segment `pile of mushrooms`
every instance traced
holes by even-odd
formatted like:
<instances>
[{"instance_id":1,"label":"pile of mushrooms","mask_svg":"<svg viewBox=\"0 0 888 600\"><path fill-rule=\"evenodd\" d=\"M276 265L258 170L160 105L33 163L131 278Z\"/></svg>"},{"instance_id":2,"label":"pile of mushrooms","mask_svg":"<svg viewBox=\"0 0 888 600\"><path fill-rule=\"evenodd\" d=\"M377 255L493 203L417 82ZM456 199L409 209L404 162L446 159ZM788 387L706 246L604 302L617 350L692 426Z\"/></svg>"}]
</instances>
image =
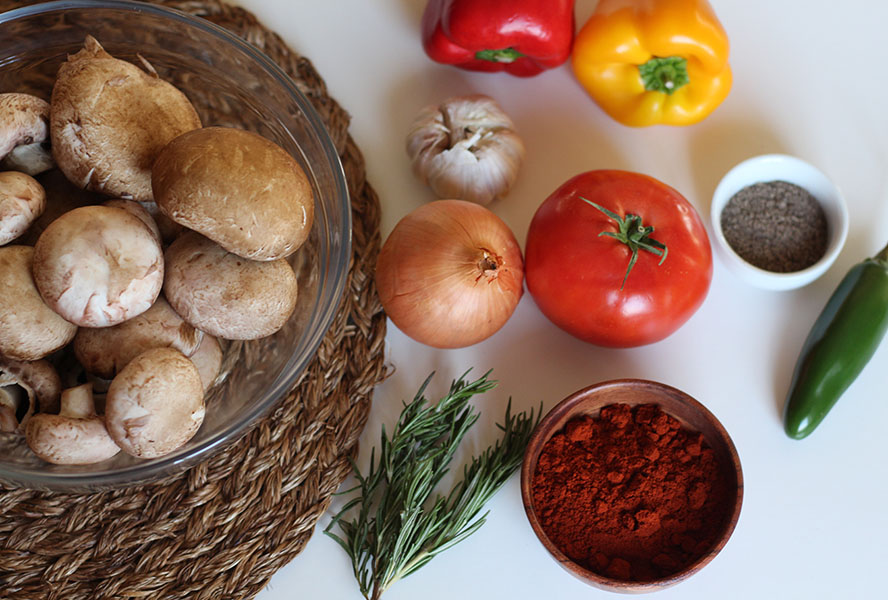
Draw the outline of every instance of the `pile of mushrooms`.
<instances>
[{"instance_id":1,"label":"pile of mushrooms","mask_svg":"<svg viewBox=\"0 0 888 600\"><path fill-rule=\"evenodd\" d=\"M218 381L226 341L258 339L278 332L295 310L298 284L287 257L304 245L312 226L314 201L310 182L297 162L283 149L259 135L227 127L203 127L187 96L160 77L145 59L140 66L110 56L94 38L87 37L83 48L60 66L49 101L19 92L0 93L0 288L0 436L20 436L38 457L53 464L91 464L122 453L149 459L175 451L195 435L204 420L206 394Z\"/></svg>"}]
</instances>

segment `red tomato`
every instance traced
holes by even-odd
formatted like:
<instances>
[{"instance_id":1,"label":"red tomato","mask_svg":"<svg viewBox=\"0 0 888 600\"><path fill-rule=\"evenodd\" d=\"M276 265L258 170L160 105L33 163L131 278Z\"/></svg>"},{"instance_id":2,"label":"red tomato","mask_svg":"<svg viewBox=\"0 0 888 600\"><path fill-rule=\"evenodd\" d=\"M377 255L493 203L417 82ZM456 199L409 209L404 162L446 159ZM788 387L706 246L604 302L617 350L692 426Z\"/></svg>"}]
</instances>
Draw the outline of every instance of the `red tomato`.
<instances>
[{"instance_id":1,"label":"red tomato","mask_svg":"<svg viewBox=\"0 0 888 600\"><path fill-rule=\"evenodd\" d=\"M707 295L712 275L712 257L709 239L698 213L676 190L649 176L617 170L597 170L578 175L567 181L543 202L530 224L525 251L525 271L528 290L541 310L552 322L578 338L597 345L615 347L630 347L660 341L685 323L700 306ZM627 270L632 254L628 245L601 232L619 232L619 223L583 199L593 202L623 218L630 214L641 217L642 225L655 228L648 236L667 247L666 257L639 248L636 262L627 276Z\"/></svg>"}]
</instances>

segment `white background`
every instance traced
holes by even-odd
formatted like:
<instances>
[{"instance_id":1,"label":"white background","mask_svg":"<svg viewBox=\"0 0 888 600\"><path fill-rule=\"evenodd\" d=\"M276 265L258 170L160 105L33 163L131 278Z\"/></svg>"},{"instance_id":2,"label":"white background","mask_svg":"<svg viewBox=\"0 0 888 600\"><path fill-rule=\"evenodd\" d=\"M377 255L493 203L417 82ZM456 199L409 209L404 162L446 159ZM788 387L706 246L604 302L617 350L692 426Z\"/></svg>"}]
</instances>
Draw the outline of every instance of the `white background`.
<instances>
[{"instance_id":1,"label":"white background","mask_svg":"<svg viewBox=\"0 0 888 600\"><path fill-rule=\"evenodd\" d=\"M805 441L792 441L783 434L779 413L800 345L828 296L851 265L888 243L888 77L884 25L888 20L888 4L869 0L714 0L713 5L730 36L734 86L726 102L704 122L690 127L630 129L610 120L585 94L566 65L531 79L468 72L434 63L422 53L418 27L425 0L243 0L239 1L314 63L335 99L352 115L351 133L365 154L369 180L381 197L383 238L401 217L434 196L412 176L403 145L408 126L420 107L460 93L485 93L494 97L514 119L529 151L516 188L491 208L510 226L523 246L529 222L540 203L568 177L595 168L620 168L649 174L680 190L708 221L709 200L720 177L733 165L755 154L779 152L797 155L824 170L844 192L851 214L850 237L836 264L819 281L797 291L771 292L750 288L728 272L717 256L711 291L702 308L683 328L662 342L636 349L608 350L581 343L547 322L526 293L511 321L491 339L468 349L445 351L421 346L390 325L385 358L395 371L377 390L360 450L363 465L383 423L391 427L401 406L432 370L436 371L435 394L471 366L477 376L490 367L501 385L477 403L483 414L466 446L473 452L491 443L509 395L520 410L544 403L547 409L571 393L594 382L621 377L649 378L678 387L700 400L723 422L739 450L746 484L742 515L733 537L715 560L690 580L655 595L662 598L874 598L885 592L881 584L888 560L888 474L885 443L888 401L884 383L888 356L887 342L819 429ZM534 536L524 514L516 474L491 502L489 522L476 534L387 591L386 599L604 598L610 595L573 579L552 560ZM360 600L346 554L320 531L330 521L327 513L304 551L273 578L258 600L302 598ZM576 9L578 26L593 12L595 0L579 0Z\"/></svg>"}]
</instances>

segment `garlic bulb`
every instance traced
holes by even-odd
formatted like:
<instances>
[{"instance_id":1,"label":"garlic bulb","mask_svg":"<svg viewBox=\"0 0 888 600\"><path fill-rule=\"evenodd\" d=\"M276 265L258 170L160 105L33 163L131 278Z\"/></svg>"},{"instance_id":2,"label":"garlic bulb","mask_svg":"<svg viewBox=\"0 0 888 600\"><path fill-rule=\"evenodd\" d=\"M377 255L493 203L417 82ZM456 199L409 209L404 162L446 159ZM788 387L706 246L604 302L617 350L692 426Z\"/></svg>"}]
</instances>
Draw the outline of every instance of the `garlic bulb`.
<instances>
[{"instance_id":1,"label":"garlic bulb","mask_svg":"<svg viewBox=\"0 0 888 600\"><path fill-rule=\"evenodd\" d=\"M412 162L414 173L441 198L469 200L481 204L486 204L508 192L516 180L525 152L524 144L515 131L513 122L492 98L482 95L451 97L440 104L425 107L414 120L407 141L407 151Z\"/></svg>"}]
</instances>

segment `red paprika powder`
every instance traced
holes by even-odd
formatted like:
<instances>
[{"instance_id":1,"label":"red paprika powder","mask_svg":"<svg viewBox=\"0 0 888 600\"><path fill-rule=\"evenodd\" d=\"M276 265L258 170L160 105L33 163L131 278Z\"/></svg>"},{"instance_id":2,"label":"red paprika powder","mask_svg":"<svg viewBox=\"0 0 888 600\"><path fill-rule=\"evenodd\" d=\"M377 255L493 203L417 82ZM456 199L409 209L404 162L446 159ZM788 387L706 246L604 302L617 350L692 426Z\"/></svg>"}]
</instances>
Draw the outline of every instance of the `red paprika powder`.
<instances>
[{"instance_id":1,"label":"red paprika powder","mask_svg":"<svg viewBox=\"0 0 888 600\"><path fill-rule=\"evenodd\" d=\"M624 581L649 581L671 575L690 565L714 546L729 516L727 477L715 454L699 433L682 428L681 423L653 404L638 405L614 404L601 409L597 418L586 416L573 419L543 446L532 482L532 502L542 528L551 541L572 560L598 574Z\"/></svg>"}]
</instances>

